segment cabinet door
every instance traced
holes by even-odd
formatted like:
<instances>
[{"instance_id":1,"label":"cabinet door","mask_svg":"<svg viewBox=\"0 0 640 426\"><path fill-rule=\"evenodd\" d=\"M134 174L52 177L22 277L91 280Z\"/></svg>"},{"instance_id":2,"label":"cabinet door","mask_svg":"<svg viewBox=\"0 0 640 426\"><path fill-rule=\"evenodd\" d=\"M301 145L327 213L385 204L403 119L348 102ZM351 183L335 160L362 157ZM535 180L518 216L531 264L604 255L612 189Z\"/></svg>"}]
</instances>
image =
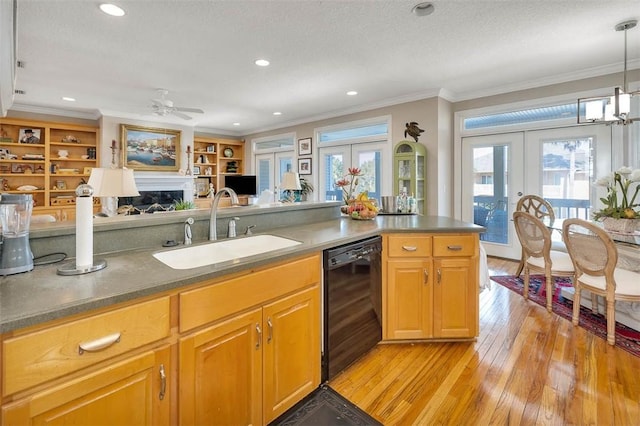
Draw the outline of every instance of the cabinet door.
<instances>
[{"instance_id":1,"label":"cabinet door","mask_svg":"<svg viewBox=\"0 0 640 426\"><path fill-rule=\"evenodd\" d=\"M169 425L171 401L170 394L169 374L172 370L170 364L170 347L166 347L153 351L147 352L72 380L41 392L36 393L3 407L1 424L9 425Z\"/></svg>"},{"instance_id":2,"label":"cabinet door","mask_svg":"<svg viewBox=\"0 0 640 426\"><path fill-rule=\"evenodd\" d=\"M264 334L264 424L269 423L311 392L320 385L320 361L321 357L320 338L320 292L317 286L277 301L263 308Z\"/></svg>"},{"instance_id":3,"label":"cabinet door","mask_svg":"<svg viewBox=\"0 0 640 426\"><path fill-rule=\"evenodd\" d=\"M433 326L432 297L433 299L432 286L431 260L409 259L390 259L387 263L387 303L385 339L418 339L431 337Z\"/></svg>"},{"instance_id":4,"label":"cabinet door","mask_svg":"<svg viewBox=\"0 0 640 426\"><path fill-rule=\"evenodd\" d=\"M435 275L434 294L434 337L457 338L468 338L476 336L478 332L478 302L477 263L473 258L459 258L434 258Z\"/></svg>"},{"instance_id":5,"label":"cabinet door","mask_svg":"<svg viewBox=\"0 0 640 426\"><path fill-rule=\"evenodd\" d=\"M262 318L260 309L256 309L205 329L180 340L179 356L180 360L180 425L256 425L262 423Z\"/></svg>"}]
</instances>

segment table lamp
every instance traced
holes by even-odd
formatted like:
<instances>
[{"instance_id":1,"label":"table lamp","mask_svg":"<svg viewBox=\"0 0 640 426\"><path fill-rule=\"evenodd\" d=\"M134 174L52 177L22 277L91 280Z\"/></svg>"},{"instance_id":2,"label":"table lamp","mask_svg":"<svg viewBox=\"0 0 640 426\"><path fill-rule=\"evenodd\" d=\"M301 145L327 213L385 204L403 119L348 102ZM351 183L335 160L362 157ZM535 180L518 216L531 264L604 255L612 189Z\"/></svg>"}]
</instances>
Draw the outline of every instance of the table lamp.
<instances>
[{"instance_id":1,"label":"table lamp","mask_svg":"<svg viewBox=\"0 0 640 426\"><path fill-rule=\"evenodd\" d=\"M88 184L79 185L76 190L76 263L69 263L61 266L56 272L60 275L78 275L93 272L103 269L107 266L105 259L93 259L93 197L106 197L135 196L139 195L134 179L133 170L116 168L93 168Z\"/></svg>"},{"instance_id":2,"label":"table lamp","mask_svg":"<svg viewBox=\"0 0 640 426\"><path fill-rule=\"evenodd\" d=\"M284 172L281 183L281 189L286 193L285 198L281 201L287 202L291 202L296 201L296 196L294 191L300 191L302 188L300 181L299 174L295 172Z\"/></svg>"}]
</instances>

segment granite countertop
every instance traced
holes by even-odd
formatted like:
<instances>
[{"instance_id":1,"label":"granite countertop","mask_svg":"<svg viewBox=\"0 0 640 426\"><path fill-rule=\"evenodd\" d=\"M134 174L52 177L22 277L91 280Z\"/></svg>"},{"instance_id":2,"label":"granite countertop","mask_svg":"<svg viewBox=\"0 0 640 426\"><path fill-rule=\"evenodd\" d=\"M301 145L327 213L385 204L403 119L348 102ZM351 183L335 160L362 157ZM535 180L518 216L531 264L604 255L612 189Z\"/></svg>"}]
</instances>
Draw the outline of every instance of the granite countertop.
<instances>
[{"instance_id":1,"label":"granite countertop","mask_svg":"<svg viewBox=\"0 0 640 426\"><path fill-rule=\"evenodd\" d=\"M274 228L264 233L296 240L302 243L293 247L222 263L185 270L172 269L153 257L153 253L170 249L159 248L130 250L98 256L107 261L107 267L103 270L87 274L71 276L56 275L59 264L36 266L32 272L0 277L0 333L4 333L44 322L185 286L251 268L266 265L292 257L315 252L386 232L426 232L443 233L460 232L481 233L485 228L476 225L445 217L408 215L390 216L379 216L373 221L356 221L346 217L300 226ZM209 241L193 241L195 245Z\"/></svg>"}]
</instances>

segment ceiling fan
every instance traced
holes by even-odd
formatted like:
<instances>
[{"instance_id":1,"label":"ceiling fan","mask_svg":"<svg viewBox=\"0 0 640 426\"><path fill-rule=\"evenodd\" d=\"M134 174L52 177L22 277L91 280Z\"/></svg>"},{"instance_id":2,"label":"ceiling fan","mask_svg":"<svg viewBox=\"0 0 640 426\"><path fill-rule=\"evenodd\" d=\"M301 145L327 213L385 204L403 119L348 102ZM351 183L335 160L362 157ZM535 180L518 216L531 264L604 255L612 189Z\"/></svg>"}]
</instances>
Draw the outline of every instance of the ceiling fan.
<instances>
[{"instance_id":1,"label":"ceiling fan","mask_svg":"<svg viewBox=\"0 0 640 426\"><path fill-rule=\"evenodd\" d=\"M161 99L151 99L152 103L151 107L155 115L164 116L171 114L186 120L193 119L188 115L184 112L195 113L204 113L203 109L196 108L180 107L174 106L173 101L165 98L168 94L168 90L164 89L157 89Z\"/></svg>"}]
</instances>

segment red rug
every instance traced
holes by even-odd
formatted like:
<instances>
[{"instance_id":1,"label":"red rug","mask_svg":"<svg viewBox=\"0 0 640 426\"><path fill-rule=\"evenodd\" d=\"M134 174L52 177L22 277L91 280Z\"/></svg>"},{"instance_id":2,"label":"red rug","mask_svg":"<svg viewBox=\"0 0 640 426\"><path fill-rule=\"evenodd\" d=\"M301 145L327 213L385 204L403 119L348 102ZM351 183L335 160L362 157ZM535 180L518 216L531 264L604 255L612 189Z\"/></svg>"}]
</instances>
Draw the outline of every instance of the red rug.
<instances>
[{"instance_id":1,"label":"red rug","mask_svg":"<svg viewBox=\"0 0 640 426\"><path fill-rule=\"evenodd\" d=\"M616 322L616 346L621 348L634 355L640 357L640 331L635 330L620 323ZM581 306L579 325L602 339L606 340L606 316L599 314L593 314L591 309ZM572 317L573 302L569 299L561 297L561 287L572 287L570 279L564 278L556 278L552 310L560 316L571 321ZM529 299L546 308L546 294L545 277L541 275L530 275ZM491 276L491 280L521 295L524 287L524 280L523 276L519 277L511 276Z\"/></svg>"}]
</instances>

